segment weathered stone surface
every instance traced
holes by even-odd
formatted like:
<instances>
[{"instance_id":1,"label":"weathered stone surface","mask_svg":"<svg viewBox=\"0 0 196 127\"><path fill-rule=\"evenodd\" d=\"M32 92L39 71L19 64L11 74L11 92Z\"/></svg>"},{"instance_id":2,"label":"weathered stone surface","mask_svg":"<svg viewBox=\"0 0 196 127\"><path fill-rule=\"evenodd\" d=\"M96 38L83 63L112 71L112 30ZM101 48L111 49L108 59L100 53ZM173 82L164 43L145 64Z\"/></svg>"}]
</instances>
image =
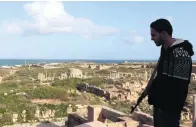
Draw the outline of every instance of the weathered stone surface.
<instances>
[{"instance_id":1,"label":"weathered stone surface","mask_svg":"<svg viewBox=\"0 0 196 127\"><path fill-rule=\"evenodd\" d=\"M74 127L74 126L82 124L88 122L88 120L79 115L75 113L71 113L70 115L69 113L68 120L68 121L64 124L69 127Z\"/></svg>"},{"instance_id":2,"label":"weathered stone surface","mask_svg":"<svg viewBox=\"0 0 196 127\"><path fill-rule=\"evenodd\" d=\"M126 113L120 112L118 111L105 106L97 105L90 105L92 106L88 106L88 114L87 118L89 119L85 119L83 115L83 117L75 113L71 113L68 118L68 121L66 125L69 127L73 127L77 125L82 125L80 124L87 125L88 123L92 123L96 121L102 122L102 124L107 126L108 127L153 127L153 123L152 116L149 115L142 112L136 112L133 117L125 114Z\"/></svg>"},{"instance_id":3,"label":"weathered stone surface","mask_svg":"<svg viewBox=\"0 0 196 127\"><path fill-rule=\"evenodd\" d=\"M83 76L83 74L81 70L79 69L73 68L69 68L68 72L67 73L68 78L82 78Z\"/></svg>"},{"instance_id":4,"label":"weathered stone surface","mask_svg":"<svg viewBox=\"0 0 196 127\"><path fill-rule=\"evenodd\" d=\"M77 87L77 90L82 92L86 91L87 92L92 93L98 96L103 97L107 100L110 100L110 93L103 89L98 87L92 86L94 85L88 85L90 84L84 82L82 83L78 83L76 89Z\"/></svg>"},{"instance_id":5,"label":"weathered stone surface","mask_svg":"<svg viewBox=\"0 0 196 127\"><path fill-rule=\"evenodd\" d=\"M143 124L153 125L153 117L148 114L142 112L136 111L133 113L133 116L136 120L141 122Z\"/></svg>"},{"instance_id":6,"label":"weathered stone surface","mask_svg":"<svg viewBox=\"0 0 196 127\"><path fill-rule=\"evenodd\" d=\"M16 123L18 119L18 114L13 114L12 118L14 119L12 121L14 122L12 123Z\"/></svg>"},{"instance_id":7,"label":"weathered stone surface","mask_svg":"<svg viewBox=\"0 0 196 127\"><path fill-rule=\"evenodd\" d=\"M142 124L141 127L153 127L155 126L144 124Z\"/></svg>"}]
</instances>

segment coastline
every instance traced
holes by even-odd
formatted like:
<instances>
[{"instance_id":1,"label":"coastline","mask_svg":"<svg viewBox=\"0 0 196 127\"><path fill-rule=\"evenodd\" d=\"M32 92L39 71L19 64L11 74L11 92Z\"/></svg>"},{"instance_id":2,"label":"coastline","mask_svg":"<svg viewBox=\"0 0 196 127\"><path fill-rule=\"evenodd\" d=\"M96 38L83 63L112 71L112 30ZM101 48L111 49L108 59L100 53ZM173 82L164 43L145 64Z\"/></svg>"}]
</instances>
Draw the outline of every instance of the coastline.
<instances>
[{"instance_id":1,"label":"coastline","mask_svg":"<svg viewBox=\"0 0 196 127\"><path fill-rule=\"evenodd\" d=\"M89 59L0 59L0 67L6 66L4 67L17 66L21 66L26 64L24 63L36 64L43 63L47 64L52 63L59 63L76 62L89 62L99 64L121 64L126 62L131 63L151 63L149 62L153 63L158 61L156 60L111 60L91 59L93 60Z\"/></svg>"}]
</instances>

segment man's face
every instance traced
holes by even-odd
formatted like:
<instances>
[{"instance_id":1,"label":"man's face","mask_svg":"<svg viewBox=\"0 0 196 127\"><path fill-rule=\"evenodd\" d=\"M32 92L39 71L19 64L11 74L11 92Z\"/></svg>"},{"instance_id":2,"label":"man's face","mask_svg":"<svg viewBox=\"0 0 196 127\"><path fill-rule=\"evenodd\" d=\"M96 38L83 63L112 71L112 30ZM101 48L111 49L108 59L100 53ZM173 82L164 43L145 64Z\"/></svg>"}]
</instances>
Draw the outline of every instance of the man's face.
<instances>
[{"instance_id":1,"label":"man's face","mask_svg":"<svg viewBox=\"0 0 196 127\"><path fill-rule=\"evenodd\" d=\"M161 33L158 32L152 28L151 29L151 40L153 40L155 42L156 46L160 46L163 45L163 39Z\"/></svg>"}]
</instances>

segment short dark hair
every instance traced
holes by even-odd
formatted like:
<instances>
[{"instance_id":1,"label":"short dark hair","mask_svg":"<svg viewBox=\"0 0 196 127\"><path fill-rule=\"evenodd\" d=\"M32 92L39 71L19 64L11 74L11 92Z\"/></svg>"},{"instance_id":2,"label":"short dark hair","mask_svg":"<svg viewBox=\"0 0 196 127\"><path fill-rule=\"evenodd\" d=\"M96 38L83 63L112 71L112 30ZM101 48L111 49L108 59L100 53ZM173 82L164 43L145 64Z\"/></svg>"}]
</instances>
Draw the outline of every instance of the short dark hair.
<instances>
[{"instance_id":1,"label":"short dark hair","mask_svg":"<svg viewBox=\"0 0 196 127\"><path fill-rule=\"evenodd\" d=\"M150 24L150 27L154 29L159 32L165 31L171 36L172 36L173 30L171 23L166 19L160 18L162 19L158 19Z\"/></svg>"}]
</instances>

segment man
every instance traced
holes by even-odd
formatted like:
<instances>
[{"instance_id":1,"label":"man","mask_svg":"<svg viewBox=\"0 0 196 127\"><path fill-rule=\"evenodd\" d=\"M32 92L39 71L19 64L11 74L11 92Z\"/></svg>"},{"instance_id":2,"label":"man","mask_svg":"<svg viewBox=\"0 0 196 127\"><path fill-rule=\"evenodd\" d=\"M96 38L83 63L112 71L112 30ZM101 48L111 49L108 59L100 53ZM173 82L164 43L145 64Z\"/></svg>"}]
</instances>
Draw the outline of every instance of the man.
<instances>
[{"instance_id":1,"label":"man","mask_svg":"<svg viewBox=\"0 0 196 127\"><path fill-rule=\"evenodd\" d=\"M148 92L148 103L153 106L154 127L180 127L180 118L183 107L187 97L188 89L189 84L192 70L192 57L194 53L192 45L188 40L178 39L174 39L172 36L173 30L172 26L168 20L164 19L158 19L150 24L151 32L151 40L155 41L156 46L161 46L161 51L160 56L159 63L157 67L157 74L152 83L150 88Z\"/></svg>"}]
</instances>

